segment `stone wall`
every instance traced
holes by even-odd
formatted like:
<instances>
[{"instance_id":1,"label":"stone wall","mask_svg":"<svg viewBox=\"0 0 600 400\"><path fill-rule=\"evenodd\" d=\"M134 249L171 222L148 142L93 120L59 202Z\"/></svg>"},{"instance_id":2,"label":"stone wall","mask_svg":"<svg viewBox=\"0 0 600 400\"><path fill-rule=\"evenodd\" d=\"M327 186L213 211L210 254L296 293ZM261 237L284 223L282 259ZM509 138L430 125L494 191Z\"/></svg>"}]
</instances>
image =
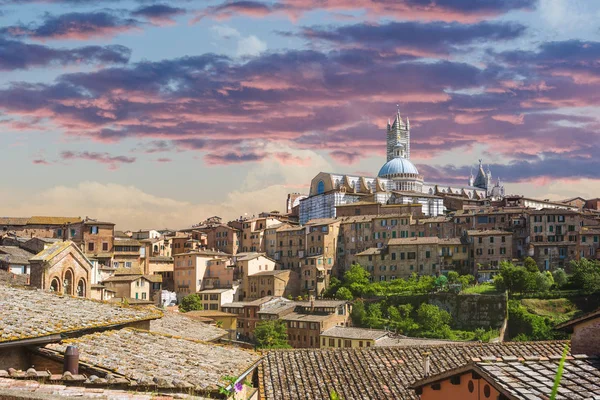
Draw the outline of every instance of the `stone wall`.
<instances>
[{"instance_id":1,"label":"stone wall","mask_svg":"<svg viewBox=\"0 0 600 400\"><path fill-rule=\"evenodd\" d=\"M391 305L408 304L412 304L415 309L419 307L421 303L427 303L435 305L444 310L448 311L452 317L452 321L451 325L454 329L469 330L473 330L477 328L489 328L500 329L502 326L507 315L507 299L505 295L454 294L452 293L437 293L431 294L405 296L392 296L387 300Z\"/></svg>"}]
</instances>

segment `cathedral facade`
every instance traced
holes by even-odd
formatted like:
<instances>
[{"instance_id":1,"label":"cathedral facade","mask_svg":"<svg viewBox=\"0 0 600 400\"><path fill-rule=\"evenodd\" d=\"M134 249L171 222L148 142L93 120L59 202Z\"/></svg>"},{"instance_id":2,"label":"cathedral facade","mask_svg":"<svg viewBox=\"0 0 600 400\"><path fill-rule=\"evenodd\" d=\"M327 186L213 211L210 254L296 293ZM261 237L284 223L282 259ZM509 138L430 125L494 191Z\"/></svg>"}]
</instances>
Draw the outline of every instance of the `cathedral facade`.
<instances>
[{"instance_id":1,"label":"cathedral facade","mask_svg":"<svg viewBox=\"0 0 600 400\"><path fill-rule=\"evenodd\" d=\"M493 186L490 171L484 172L481 160L477 177L470 176L468 185L453 185L426 182L416 167L410 160L410 124L408 117L404 123L398 111L393 122L388 121L386 140L387 160L375 177L320 172L312 179L308 197L300 200L300 223L303 224L315 218L330 218L336 216L336 207L358 202L368 202L384 204L421 204L423 214L427 216L444 215L446 210L443 204L443 196L456 196L477 200L493 197L504 197L504 190L499 181Z\"/></svg>"}]
</instances>

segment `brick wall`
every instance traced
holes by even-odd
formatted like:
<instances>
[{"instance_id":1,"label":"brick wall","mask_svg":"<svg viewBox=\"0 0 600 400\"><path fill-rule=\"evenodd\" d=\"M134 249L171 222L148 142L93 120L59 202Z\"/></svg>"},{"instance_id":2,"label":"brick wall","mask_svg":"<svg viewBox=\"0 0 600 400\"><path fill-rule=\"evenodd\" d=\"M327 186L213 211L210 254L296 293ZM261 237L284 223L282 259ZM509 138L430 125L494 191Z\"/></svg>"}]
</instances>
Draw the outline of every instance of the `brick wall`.
<instances>
[{"instance_id":1,"label":"brick wall","mask_svg":"<svg viewBox=\"0 0 600 400\"><path fill-rule=\"evenodd\" d=\"M595 355L600 355L600 318L595 318L595 319L584 322L575 326L573 334L571 338L571 352L574 354L585 354L590 356Z\"/></svg>"}]
</instances>

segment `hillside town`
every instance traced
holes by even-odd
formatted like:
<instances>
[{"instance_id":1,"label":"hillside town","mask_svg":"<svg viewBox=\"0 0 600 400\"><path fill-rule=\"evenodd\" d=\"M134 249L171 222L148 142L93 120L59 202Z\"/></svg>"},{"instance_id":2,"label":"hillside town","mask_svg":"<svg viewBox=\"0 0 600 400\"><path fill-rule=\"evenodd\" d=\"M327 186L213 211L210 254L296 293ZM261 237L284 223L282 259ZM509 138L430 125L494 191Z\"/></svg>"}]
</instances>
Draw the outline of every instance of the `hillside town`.
<instances>
[{"instance_id":1,"label":"hillside town","mask_svg":"<svg viewBox=\"0 0 600 400\"><path fill-rule=\"evenodd\" d=\"M574 399L600 397L600 323L600 198L575 198L553 201L506 194L499 181L492 185L491 172L479 164L478 173L464 186L425 183L409 160L398 113L395 123L388 125L388 160L376 178L319 173L311 182L309 194L289 193L283 211L267 211L229 221L214 216L178 229L117 230L115 224L100 217L44 216L0 217L0 398L90 397L111 399L172 398L292 399L520 399L549 398L559 363L566 372L559 381L557 398ZM540 309L563 307L557 314L534 314L532 303Z\"/></svg>"}]
</instances>

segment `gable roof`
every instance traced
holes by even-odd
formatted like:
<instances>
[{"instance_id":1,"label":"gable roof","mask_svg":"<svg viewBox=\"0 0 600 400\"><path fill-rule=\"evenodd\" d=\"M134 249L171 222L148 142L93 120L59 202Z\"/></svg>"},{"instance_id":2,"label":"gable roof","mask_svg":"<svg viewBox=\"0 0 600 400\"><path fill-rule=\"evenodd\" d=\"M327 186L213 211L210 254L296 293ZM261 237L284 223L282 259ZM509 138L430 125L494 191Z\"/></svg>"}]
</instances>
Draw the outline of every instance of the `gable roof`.
<instances>
[{"instance_id":1,"label":"gable roof","mask_svg":"<svg viewBox=\"0 0 600 400\"><path fill-rule=\"evenodd\" d=\"M30 225L64 225L72 223L77 223L83 220L79 217L64 217L42 216L33 216L29 218L27 224Z\"/></svg>"},{"instance_id":2,"label":"gable roof","mask_svg":"<svg viewBox=\"0 0 600 400\"><path fill-rule=\"evenodd\" d=\"M29 264L29 259L33 256L30 252L15 246L0 246L0 259L6 262L10 262L12 264Z\"/></svg>"},{"instance_id":3,"label":"gable roof","mask_svg":"<svg viewBox=\"0 0 600 400\"><path fill-rule=\"evenodd\" d=\"M46 349L64 354L68 345L76 345L80 351L80 361L104 369L113 371L129 380L131 385L156 385L163 388L173 388L173 382L180 382L180 387L188 388L192 391L218 393L219 387L229 385L223 378L228 375L239 377L253 368L260 359L260 355L254 352L231 346L208 344L201 341L129 328L91 334L74 339L65 340L59 344L46 345Z\"/></svg>"},{"instance_id":4,"label":"gable roof","mask_svg":"<svg viewBox=\"0 0 600 400\"><path fill-rule=\"evenodd\" d=\"M508 356L486 360L474 359L472 364L416 382L412 387L416 389L445 380L453 376L461 375L467 372L474 371L489 383L499 392L512 400L522 400L548 398L551 392L561 356L545 357L531 357L521 358ZM558 398L576 399L591 398L600 393L600 359L583 356L569 357L565 361L563 374L558 390Z\"/></svg>"},{"instance_id":5,"label":"gable roof","mask_svg":"<svg viewBox=\"0 0 600 400\"><path fill-rule=\"evenodd\" d=\"M409 386L424 377L423 364L423 354L428 352L431 362L431 374L437 374L469 364L474 357L513 355L519 357L561 355L566 341L548 341L544 342L470 343L451 345L412 346L398 347L373 347L358 349L310 349L276 350L270 352L265 356L259 375L261 392L266 400L284 399L313 400L328 398L331 391L335 390L342 399L419 399Z\"/></svg>"},{"instance_id":6,"label":"gable roof","mask_svg":"<svg viewBox=\"0 0 600 400\"><path fill-rule=\"evenodd\" d=\"M205 341L206 342L215 341L227 335L228 332L218 327L197 321L185 315L185 313L165 312L162 318L150 321L150 330L159 333L173 335L190 339Z\"/></svg>"},{"instance_id":7,"label":"gable roof","mask_svg":"<svg viewBox=\"0 0 600 400\"><path fill-rule=\"evenodd\" d=\"M34 261L48 261L50 260L72 245L75 250L81 255L85 257L81 251L78 246L74 245L73 241L60 241L62 242L57 242L49 246L34 256L29 260Z\"/></svg>"},{"instance_id":8,"label":"gable roof","mask_svg":"<svg viewBox=\"0 0 600 400\"><path fill-rule=\"evenodd\" d=\"M0 225L5 225L22 226L27 225L29 218L9 217L0 217Z\"/></svg>"},{"instance_id":9,"label":"gable roof","mask_svg":"<svg viewBox=\"0 0 600 400\"><path fill-rule=\"evenodd\" d=\"M148 308L122 307L83 298L59 295L39 290L30 290L14 288L0 285L0 307L2 314L0 321L0 345L4 342L15 342L20 340L47 337L57 334L66 335L91 329L99 329L122 325L133 322L155 319L161 317L162 313L156 308Z\"/></svg>"}]
</instances>

